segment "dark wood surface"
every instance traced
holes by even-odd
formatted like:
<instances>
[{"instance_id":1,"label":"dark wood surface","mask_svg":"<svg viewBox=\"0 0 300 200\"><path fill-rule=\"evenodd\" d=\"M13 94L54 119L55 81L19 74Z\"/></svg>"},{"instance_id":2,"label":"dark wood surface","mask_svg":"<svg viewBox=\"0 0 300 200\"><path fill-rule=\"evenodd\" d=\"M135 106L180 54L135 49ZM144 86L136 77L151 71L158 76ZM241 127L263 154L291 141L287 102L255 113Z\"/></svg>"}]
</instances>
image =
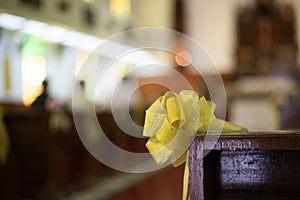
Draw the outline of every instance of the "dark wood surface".
<instances>
[{"instance_id":1,"label":"dark wood surface","mask_svg":"<svg viewBox=\"0 0 300 200\"><path fill-rule=\"evenodd\" d=\"M245 134L228 134L220 136L214 135L205 137L198 135L192 143L190 150L190 190L191 200L224 199L229 199L233 200L238 199L257 199L300 199L300 175L299 171L300 167L300 131L279 131L277 132L252 132Z\"/></svg>"},{"instance_id":2,"label":"dark wood surface","mask_svg":"<svg viewBox=\"0 0 300 200\"><path fill-rule=\"evenodd\" d=\"M169 167L160 171L155 173L154 175L139 183L118 194L114 197L109 200L178 200L182 199L183 176L184 174L184 164L176 168Z\"/></svg>"},{"instance_id":3,"label":"dark wood surface","mask_svg":"<svg viewBox=\"0 0 300 200\"><path fill-rule=\"evenodd\" d=\"M11 149L8 162L4 164L0 164L0 199L37 199L48 200L63 199L73 195L75 196L82 192L97 185L115 178L123 174L106 166L93 157L86 149L82 143L78 135L70 113L64 113L63 117L65 117L69 120L70 124L67 128L50 128L50 122L54 113L40 112L35 112L25 109L8 110L5 114L4 118L11 141ZM149 199L176 199L181 199L182 186L183 168L180 168L170 168L154 175L134 186L129 182L124 185L124 189L120 188L120 194L113 193L111 187L110 191L100 188L101 192L115 195L109 199L141 199L145 191L152 187L151 196L147 197ZM110 140L119 147L132 152L146 152L145 145L147 139L136 139L123 133L122 131L116 124L111 113L102 113L98 115L99 123ZM61 121L66 119L59 118Z\"/></svg>"},{"instance_id":4,"label":"dark wood surface","mask_svg":"<svg viewBox=\"0 0 300 200\"><path fill-rule=\"evenodd\" d=\"M54 132L50 130L50 125L49 121L51 113L34 111L27 109L8 110L5 114L4 118L10 138L11 145L9 159L7 163L0 166L1 183L12 183L8 185L0 188L0 200L5 193L11 199L57 199L66 196L73 191L79 191L84 189L92 184L95 178L103 175L107 176L108 168L104 166L87 151L81 142L74 125L70 114L66 115L70 122L70 127L64 130L59 129ZM114 133L115 129L111 129L109 133ZM10 173L5 176L1 176L7 172Z\"/></svg>"},{"instance_id":5,"label":"dark wood surface","mask_svg":"<svg viewBox=\"0 0 300 200\"><path fill-rule=\"evenodd\" d=\"M250 199L300 199L298 190L300 177L298 172L300 157L300 136L298 132L284 132L236 134L227 134L220 137L213 135L207 137L207 143L203 144L204 136L198 135L191 146L191 179L190 189L193 199ZM6 113L5 120L11 138L12 146L10 160L6 165L0 165L1 185L0 193L4 199L20 199L24 198L35 199L58 199L57 194L64 197L71 191L80 191L93 184L94 177L115 176L114 171L109 170L90 155L85 149L77 134L73 123L66 132L61 130L53 134L49 129L49 116L41 113L30 113L26 112ZM182 167L166 171L141 183L118 195L114 199L141 199L148 187L152 189L151 194L146 198L153 199L180 199L183 173ZM123 135L113 122L112 116L108 114L99 115L99 121L108 134L108 137L117 145L127 150L137 152L145 152L144 140L135 140ZM202 155L204 150L210 149L213 145L212 151L203 159Z\"/></svg>"}]
</instances>

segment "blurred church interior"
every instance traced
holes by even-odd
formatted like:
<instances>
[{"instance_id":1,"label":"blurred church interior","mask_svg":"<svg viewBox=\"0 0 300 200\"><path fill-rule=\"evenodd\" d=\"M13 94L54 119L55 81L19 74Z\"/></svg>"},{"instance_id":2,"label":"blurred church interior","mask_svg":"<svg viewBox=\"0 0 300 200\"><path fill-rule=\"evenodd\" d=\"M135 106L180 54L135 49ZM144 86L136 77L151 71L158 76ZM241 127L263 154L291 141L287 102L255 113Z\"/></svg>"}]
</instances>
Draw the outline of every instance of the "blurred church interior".
<instances>
[{"instance_id":1,"label":"blurred church interior","mask_svg":"<svg viewBox=\"0 0 300 200\"><path fill-rule=\"evenodd\" d=\"M177 92L186 89L191 89L217 103L216 115L229 121L244 126L253 131L300 129L298 119L300 115L299 94L299 77L300 1L296 0L92 0L0 0L0 199L14 199L27 200L31 199L130 200L144 199L169 200L181 199L183 179L183 166L176 168L168 166L158 170L141 173L123 172L97 160L82 140L83 136L97 141L100 127L111 143L127 151L138 153L147 153L145 146L147 139L142 137L142 129L146 109L159 97L169 90ZM123 129L126 110L135 126ZM118 159L118 155L106 149L105 155L111 160ZM87 122L77 127L76 120L85 119ZM130 135L127 130L134 130L139 136ZM94 126L92 119L96 119L99 125ZM222 85L217 81L221 77ZM126 55L121 55L124 48Z\"/></svg>"}]
</instances>

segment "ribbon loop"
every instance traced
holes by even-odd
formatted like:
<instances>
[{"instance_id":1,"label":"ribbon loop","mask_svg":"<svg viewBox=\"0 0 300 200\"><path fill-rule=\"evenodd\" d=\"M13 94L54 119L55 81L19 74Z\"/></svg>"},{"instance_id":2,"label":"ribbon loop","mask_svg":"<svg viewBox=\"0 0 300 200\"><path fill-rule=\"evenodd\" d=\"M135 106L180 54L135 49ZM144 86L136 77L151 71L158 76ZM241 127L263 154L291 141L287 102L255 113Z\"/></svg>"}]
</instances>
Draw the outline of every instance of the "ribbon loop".
<instances>
[{"instance_id":1,"label":"ribbon loop","mask_svg":"<svg viewBox=\"0 0 300 200\"><path fill-rule=\"evenodd\" d=\"M146 145L147 148L158 165L161 165L170 160L174 166L178 166L186 161L186 153L189 147L191 140L195 135L197 131L205 133L210 128L218 127L222 128L222 132L246 132L247 129L216 118L214 112L216 106L214 103L206 101L205 97L200 98L196 92L188 90L182 90L179 95L173 92L169 91L155 101L146 112L145 122L143 134L145 136L150 137Z\"/></svg>"},{"instance_id":2,"label":"ribbon loop","mask_svg":"<svg viewBox=\"0 0 300 200\"><path fill-rule=\"evenodd\" d=\"M213 118L213 113L212 108L208 102L206 101L205 97L201 97L199 100L199 110L200 116L198 130L199 132L203 132L207 131L210 125Z\"/></svg>"}]
</instances>

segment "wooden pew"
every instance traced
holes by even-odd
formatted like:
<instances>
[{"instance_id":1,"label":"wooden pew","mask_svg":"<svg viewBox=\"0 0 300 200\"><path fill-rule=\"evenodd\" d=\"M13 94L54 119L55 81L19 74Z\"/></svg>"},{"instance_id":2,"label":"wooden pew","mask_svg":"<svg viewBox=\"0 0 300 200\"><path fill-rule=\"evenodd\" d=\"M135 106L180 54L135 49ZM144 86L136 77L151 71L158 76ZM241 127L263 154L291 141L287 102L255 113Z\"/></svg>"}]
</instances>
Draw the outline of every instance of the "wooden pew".
<instances>
[{"instance_id":1,"label":"wooden pew","mask_svg":"<svg viewBox=\"0 0 300 200\"><path fill-rule=\"evenodd\" d=\"M17 113L15 109L13 112L6 112L4 118L11 141L11 146L10 159L15 160L17 167L17 184L18 188L16 192L19 192L19 197L35 198L43 195L48 174L50 146L51 142L48 125L48 121L49 115L45 112L31 112L28 110L22 110Z\"/></svg>"},{"instance_id":2,"label":"wooden pew","mask_svg":"<svg viewBox=\"0 0 300 200\"><path fill-rule=\"evenodd\" d=\"M217 200L237 200L241 199L246 200L272 200L293 200L300 199L300 132L294 131L280 132L239 134L223 135L219 138L216 136L210 136L206 137L207 142L204 143L204 136L197 136L190 147L190 180L189 184L191 200L206 200L210 199Z\"/></svg>"}]
</instances>

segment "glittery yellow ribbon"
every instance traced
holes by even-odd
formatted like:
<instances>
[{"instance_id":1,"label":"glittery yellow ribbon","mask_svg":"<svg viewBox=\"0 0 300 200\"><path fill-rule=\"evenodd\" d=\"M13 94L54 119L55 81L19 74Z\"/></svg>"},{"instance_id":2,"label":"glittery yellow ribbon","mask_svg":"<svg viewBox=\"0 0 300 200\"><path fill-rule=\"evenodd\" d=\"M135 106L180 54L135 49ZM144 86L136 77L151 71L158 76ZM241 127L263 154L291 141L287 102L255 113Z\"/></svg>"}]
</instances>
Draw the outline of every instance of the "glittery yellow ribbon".
<instances>
[{"instance_id":1,"label":"glittery yellow ribbon","mask_svg":"<svg viewBox=\"0 0 300 200\"><path fill-rule=\"evenodd\" d=\"M210 130L222 130L223 133L228 132L246 132L247 129L216 118L214 114L215 104L206 100L204 96L199 99L198 95L195 91L184 90L178 95L175 93L170 91L166 92L164 96L159 97L146 111L146 113L143 136L150 137L146 144L147 148L158 165L161 165L170 160L175 167L180 165L188 160L188 149L190 144L191 138L193 138L198 131L204 133ZM186 162L185 170L184 174L183 193L182 199L184 200L189 199L188 188L188 183L189 171L188 162Z\"/></svg>"},{"instance_id":2,"label":"glittery yellow ribbon","mask_svg":"<svg viewBox=\"0 0 300 200\"><path fill-rule=\"evenodd\" d=\"M233 124L216 118L214 114L215 104L206 100L204 96L200 98L196 92L188 90L182 90L179 95L170 91L166 92L164 96L159 97L146 111L145 121L143 135L147 137L150 137L146 144L147 148L158 165L161 165L170 160L175 167L180 165L186 161L187 151L190 144L191 138L193 138L197 132L206 133L208 129L213 130L214 127L221 127L222 132L246 132L245 128Z\"/></svg>"}]
</instances>

